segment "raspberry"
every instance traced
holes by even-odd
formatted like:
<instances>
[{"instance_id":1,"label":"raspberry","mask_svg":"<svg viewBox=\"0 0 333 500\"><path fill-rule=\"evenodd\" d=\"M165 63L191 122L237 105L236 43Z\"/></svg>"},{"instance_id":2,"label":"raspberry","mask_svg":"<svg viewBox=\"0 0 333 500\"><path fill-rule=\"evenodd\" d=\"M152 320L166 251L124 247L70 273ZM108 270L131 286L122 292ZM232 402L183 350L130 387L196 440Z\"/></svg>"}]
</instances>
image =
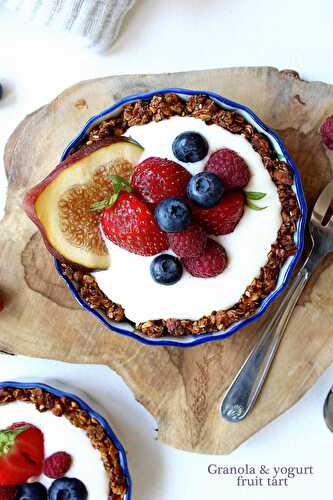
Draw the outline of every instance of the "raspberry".
<instances>
[{"instance_id":1,"label":"raspberry","mask_svg":"<svg viewBox=\"0 0 333 500\"><path fill-rule=\"evenodd\" d=\"M325 121L321 126L320 130L321 138L323 142L329 149L333 149L333 115L329 117L325 120Z\"/></svg>"},{"instance_id":2,"label":"raspberry","mask_svg":"<svg viewBox=\"0 0 333 500\"><path fill-rule=\"evenodd\" d=\"M132 178L132 184L135 192L139 193L146 203L156 204L165 199L171 197L180 197L185 195L187 185L191 177L191 175L184 167L173 161L156 157L150 157L145 160L136 166Z\"/></svg>"},{"instance_id":3,"label":"raspberry","mask_svg":"<svg viewBox=\"0 0 333 500\"><path fill-rule=\"evenodd\" d=\"M169 233L168 236L170 247L174 252L174 253L180 257L194 257L198 256L203 253L206 245L207 240L207 236L203 228L196 224L192 224L182 232Z\"/></svg>"},{"instance_id":4,"label":"raspberry","mask_svg":"<svg viewBox=\"0 0 333 500\"><path fill-rule=\"evenodd\" d=\"M226 266L227 262L227 257L224 248L215 241L209 238L208 237L206 248L203 254L198 257L187 257L182 259L184 266L191 275L196 277L207 278L216 276L222 273Z\"/></svg>"},{"instance_id":5,"label":"raspberry","mask_svg":"<svg viewBox=\"0 0 333 500\"><path fill-rule=\"evenodd\" d=\"M243 158L234 151L226 148L217 151L211 155L205 167L205 171L213 173L220 178L226 190L243 187L248 184L250 177L250 173L247 165Z\"/></svg>"},{"instance_id":6,"label":"raspberry","mask_svg":"<svg viewBox=\"0 0 333 500\"><path fill-rule=\"evenodd\" d=\"M194 218L201 224L208 234L223 235L233 232L244 212L245 201L243 192L239 190L226 193L218 204L210 208L201 208L194 205L191 205Z\"/></svg>"},{"instance_id":7,"label":"raspberry","mask_svg":"<svg viewBox=\"0 0 333 500\"><path fill-rule=\"evenodd\" d=\"M61 451L55 453L46 459L44 463L44 469L43 471L46 476L50 478L57 479L62 477L66 474L70 467L72 462L71 456L65 452Z\"/></svg>"},{"instance_id":8,"label":"raspberry","mask_svg":"<svg viewBox=\"0 0 333 500\"><path fill-rule=\"evenodd\" d=\"M16 497L16 487L8 486L0 486L0 500L14 500Z\"/></svg>"}]
</instances>

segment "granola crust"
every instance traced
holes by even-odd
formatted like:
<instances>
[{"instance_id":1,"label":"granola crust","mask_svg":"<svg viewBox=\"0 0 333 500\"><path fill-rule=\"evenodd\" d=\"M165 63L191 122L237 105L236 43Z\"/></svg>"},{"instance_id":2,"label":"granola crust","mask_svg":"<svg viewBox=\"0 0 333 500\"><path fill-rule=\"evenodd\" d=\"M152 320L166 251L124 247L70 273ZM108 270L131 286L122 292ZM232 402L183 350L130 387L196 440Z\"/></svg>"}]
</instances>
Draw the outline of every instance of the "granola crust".
<instances>
[{"instance_id":1,"label":"granola crust","mask_svg":"<svg viewBox=\"0 0 333 500\"><path fill-rule=\"evenodd\" d=\"M195 321L171 318L166 320L148 320L136 325L136 329L149 337L157 338L168 335L176 337L188 335L200 335L227 329L231 324L254 314L263 299L275 289L280 270L287 258L295 253L297 249L293 239L300 212L295 194L291 187L293 183L293 174L288 164L278 159L275 151L266 137L260 133L237 112L222 109L210 98L205 95L194 95L185 103L176 94L154 95L150 100L127 104L118 116L104 121L90 131L87 143L88 145L110 136L121 136L131 126L166 119L172 116L190 116L201 119L208 124L216 124L235 134L242 134L260 155L264 164L277 188L282 208L282 222L276 242L271 246L266 265L262 267L259 277L254 279L246 289L239 302L227 310L218 310ZM119 305L112 302L100 289L94 278L86 272L74 269L68 264L62 264L63 270L66 276L76 283L80 295L93 308L97 308L114 321L122 321L126 318L124 309Z\"/></svg>"},{"instance_id":2,"label":"granola crust","mask_svg":"<svg viewBox=\"0 0 333 500\"><path fill-rule=\"evenodd\" d=\"M80 406L77 402L66 397L58 397L48 391L38 388L19 388L7 387L0 389L0 405L20 401L34 404L36 408L39 412L51 411L53 415L60 417L64 416L69 420L71 424L84 430L90 440L93 447L99 450L106 471L109 477L109 483L110 487L108 500L123 500L127 490L127 484L119 460L119 452L111 440L106 434L102 425L85 411Z\"/></svg>"}]
</instances>

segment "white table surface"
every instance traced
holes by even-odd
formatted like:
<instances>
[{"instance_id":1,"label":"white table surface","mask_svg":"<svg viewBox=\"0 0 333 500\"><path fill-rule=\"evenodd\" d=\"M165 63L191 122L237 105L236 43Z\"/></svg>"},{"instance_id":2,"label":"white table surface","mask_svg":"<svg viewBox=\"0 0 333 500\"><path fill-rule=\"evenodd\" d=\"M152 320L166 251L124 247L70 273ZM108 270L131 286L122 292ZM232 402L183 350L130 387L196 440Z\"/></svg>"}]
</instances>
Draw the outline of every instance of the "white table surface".
<instances>
[{"instance_id":1,"label":"white table surface","mask_svg":"<svg viewBox=\"0 0 333 500\"><path fill-rule=\"evenodd\" d=\"M126 26L113 50L107 54L101 55L84 48L75 37L21 21L0 7L0 80L5 84L6 94L0 105L0 147L2 151L9 133L26 114L46 103L68 86L82 80L111 74L171 71L249 65L267 65L298 70L303 78L333 83L332 58L333 43L332 32L333 4L331 0L279 0L257 0L253 2L242 0L167 0L137 0L137 4L125 21ZM324 398L333 381L333 366L329 368L302 400L284 415L249 440L228 457L202 456L175 450L155 441L156 422L135 400L121 379L108 368L101 366L72 365L51 361L16 357L0 356L0 380L26 376L38 378L48 376L57 377L77 385L107 401L113 423L127 449L134 482L133 500L218 500L232 497L238 500L313 499L316 493L323 500L331 500L331 461L333 438L323 422L322 409ZM208 464L227 465L246 465L287 466L313 465L313 475L291 479L287 487L236 487L234 477L208 475ZM1 167L0 176L0 211L4 204L6 183Z\"/></svg>"}]
</instances>

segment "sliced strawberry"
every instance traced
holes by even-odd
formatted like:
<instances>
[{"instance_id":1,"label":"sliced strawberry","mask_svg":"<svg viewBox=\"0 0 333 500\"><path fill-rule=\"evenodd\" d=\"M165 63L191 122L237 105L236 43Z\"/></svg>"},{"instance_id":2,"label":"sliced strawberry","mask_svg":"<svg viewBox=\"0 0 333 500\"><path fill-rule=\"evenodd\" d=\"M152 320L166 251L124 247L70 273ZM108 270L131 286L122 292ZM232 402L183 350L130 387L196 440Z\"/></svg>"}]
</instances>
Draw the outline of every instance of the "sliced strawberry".
<instances>
[{"instance_id":1,"label":"sliced strawberry","mask_svg":"<svg viewBox=\"0 0 333 500\"><path fill-rule=\"evenodd\" d=\"M211 155L205 167L205 171L213 173L219 177L223 183L225 190L228 190L243 187L248 184L250 177L250 171L244 159L239 154L232 150L224 148L217 151Z\"/></svg>"},{"instance_id":2,"label":"sliced strawberry","mask_svg":"<svg viewBox=\"0 0 333 500\"><path fill-rule=\"evenodd\" d=\"M168 249L169 246L166 234L158 226L152 213L144 202L131 193L122 191L118 196L113 205L103 210L101 218L101 225L105 236L114 243L132 253L148 256L157 254Z\"/></svg>"},{"instance_id":3,"label":"sliced strawberry","mask_svg":"<svg viewBox=\"0 0 333 500\"><path fill-rule=\"evenodd\" d=\"M156 157L150 157L145 160L136 166L132 178L132 183L134 191L139 194L147 203L156 204L168 197L180 197L185 195L187 185L192 175L182 166L173 161Z\"/></svg>"},{"instance_id":4,"label":"sliced strawberry","mask_svg":"<svg viewBox=\"0 0 333 500\"><path fill-rule=\"evenodd\" d=\"M245 201L243 192L239 190L226 193L218 204L210 208L201 208L192 204L192 212L196 220L204 227L208 234L219 235L225 235L233 232L244 212Z\"/></svg>"},{"instance_id":5,"label":"sliced strawberry","mask_svg":"<svg viewBox=\"0 0 333 500\"><path fill-rule=\"evenodd\" d=\"M199 257L187 257L182 259L184 266L189 273L195 277L205 278L214 277L222 273L226 267L227 261L227 257L224 248L215 241L209 238L208 238L205 250Z\"/></svg>"},{"instance_id":6,"label":"sliced strawberry","mask_svg":"<svg viewBox=\"0 0 333 500\"><path fill-rule=\"evenodd\" d=\"M168 236L170 247L174 252L174 253L180 257L193 257L198 256L203 253L206 245L207 239L207 235L205 231L202 227L197 224L191 224L190 226L181 232L169 233Z\"/></svg>"},{"instance_id":7,"label":"sliced strawberry","mask_svg":"<svg viewBox=\"0 0 333 500\"><path fill-rule=\"evenodd\" d=\"M28 479L33 476L37 476L41 474L44 460L44 438L42 432L37 428L29 424L13 429L8 429L0 431L0 486L12 486L22 484Z\"/></svg>"}]
</instances>

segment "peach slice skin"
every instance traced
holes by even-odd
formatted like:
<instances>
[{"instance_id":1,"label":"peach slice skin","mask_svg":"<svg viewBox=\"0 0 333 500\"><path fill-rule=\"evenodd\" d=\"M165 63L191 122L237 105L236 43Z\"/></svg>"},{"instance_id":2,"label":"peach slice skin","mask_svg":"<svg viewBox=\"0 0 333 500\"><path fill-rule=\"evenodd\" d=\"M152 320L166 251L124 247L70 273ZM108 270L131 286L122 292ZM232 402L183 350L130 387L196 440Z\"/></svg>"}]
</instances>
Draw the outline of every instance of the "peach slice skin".
<instances>
[{"instance_id":1,"label":"peach slice skin","mask_svg":"<svg viewBox=\"0 0 333 500\"><path fill-rule=\"evenodd\" d=\"M96 252L84 245L78 245L68 240L60 227L60 219L58 201L72 188L85 188L92 179L97 170L106 166L110 169L109 174L113 173L122 174L113 170L113 162L122 162L133 169L142 154L143 148L138 144L125 137L109 137L93 143L89 145L85 145L69 156L54 169L49 175L26 194L23 201L23 207L29 217L36 225L40 231L46 246L50 253L61 261L70 262L89 269L106 269L109 265L109 257L106 253ZM86 234L86 239L91 235Z\"/></svg>"}]
</instances>

